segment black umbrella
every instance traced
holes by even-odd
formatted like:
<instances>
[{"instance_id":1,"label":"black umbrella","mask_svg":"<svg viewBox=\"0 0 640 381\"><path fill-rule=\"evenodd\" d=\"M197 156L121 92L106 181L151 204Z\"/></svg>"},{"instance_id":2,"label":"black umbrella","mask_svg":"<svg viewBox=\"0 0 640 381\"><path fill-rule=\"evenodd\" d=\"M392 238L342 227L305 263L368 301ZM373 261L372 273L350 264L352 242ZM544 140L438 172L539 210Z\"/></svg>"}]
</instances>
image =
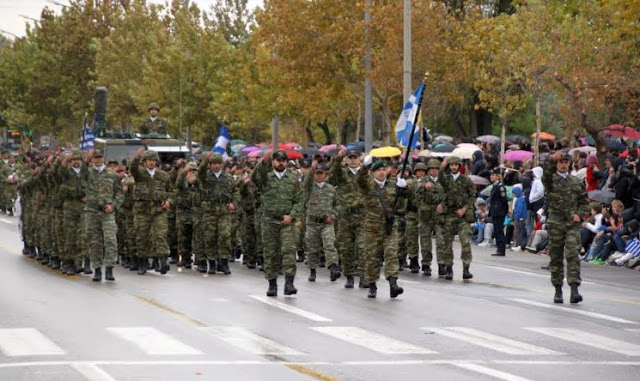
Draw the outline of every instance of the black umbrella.
<instances>
[{"instance_id":1,"label":"black umbrella","mask_svg":"<svg viewBox=\"0 0 640 381\"><path fill-rule=\"evenodd\" d=\"M603 204L610 204L615 198L615 194L613 191L605 190L596 190L588 193L588 195L589 199Z\"/></svg>"},{"instance_id":2,"label":"black umbrella","mask_svg":"<svg viewBox=\"0 0 640 381\"><path fill-rule=\"evenodd\" d=\"M304 155L311 156L312 156L323 153L319 150L319 149L311 147L307 147L309 148L303 148L298 151Z\"/></svg>"},{"instance_id":3,"label":"black umbrella","mask_svg":"<svg viewBox=\"0 0 640 381\"><path fill-rule=\"evenodd\" d=\"M506 139L507 140L515 144L519 144L522 142L527 143L525 144L531 143L530 139L520 135L509 135L511 136L507 136Z\"/></svg>"},{"instance_id":4,"label":"black umbrella","mask_svg":"<svg viewBox=\"0 0 640 381\"><path fill-rule=\"evenodd\" d=\"M433 152L448 153L453 151L456 147L452 144L448 142L441 142L432 147L430 151Z\"/></svg>"}]
</instances>

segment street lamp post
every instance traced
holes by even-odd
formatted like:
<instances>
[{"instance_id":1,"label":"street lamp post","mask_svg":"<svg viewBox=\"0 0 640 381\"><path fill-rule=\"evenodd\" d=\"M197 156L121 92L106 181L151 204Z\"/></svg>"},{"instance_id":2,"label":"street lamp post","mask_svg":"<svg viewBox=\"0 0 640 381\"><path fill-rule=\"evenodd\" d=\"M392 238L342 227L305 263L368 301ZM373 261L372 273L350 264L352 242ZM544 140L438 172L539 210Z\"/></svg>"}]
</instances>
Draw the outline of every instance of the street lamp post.
<instances>
[{"instance_id":1,"label":"street lamp post","mask_svg":"<svg viewBox=\"0 0 640 381\"><path fill-rule=\"evenodd\" d=\"M372 148L372 134L373 130L372 107L372 84L371 75L372 67L371 44L370 28L371 22L371 10L372 0L365 0L365 14L364 18L365 24L365 41L366 47L364 60L365 82L365 112L364 119L365 127L364 125L365 133L365 149L368 153Z\"/></svg>"}]
</instances>

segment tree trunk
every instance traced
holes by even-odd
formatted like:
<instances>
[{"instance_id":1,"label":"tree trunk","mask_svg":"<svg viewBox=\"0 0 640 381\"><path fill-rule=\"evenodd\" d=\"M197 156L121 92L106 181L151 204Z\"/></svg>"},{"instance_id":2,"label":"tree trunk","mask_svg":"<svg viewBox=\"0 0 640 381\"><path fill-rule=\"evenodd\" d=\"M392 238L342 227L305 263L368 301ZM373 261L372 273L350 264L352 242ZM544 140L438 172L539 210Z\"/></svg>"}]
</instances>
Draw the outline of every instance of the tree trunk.
<instances>
[{"instance_id":1,"label":"tree trunk","mask_svg":"<svg viewBox=\"0 0 640 381\"><path fill-rule=\"evenodd\" d=\"M327 118L325 118L325 119L322 123L318 122L317 121L317 126L320 127L323 132L325 136L325 145L332 144L332 139L331 132L329 129L328 123L327 122Z\"/></svg>"},{"instance_id":2,"label":"tree trunk","mask_svg":"<svg viewBox=\"0 0 640 381\"><path fill-rule=\"evenodd\" d=\"M506 136L507 118L501 118L501 153L500 160L501 164L504 163L505 148L506 140Z\"/></svg>"},{"instance_id":3,"label":"tree trunk","mask_svg":"<svg viewBox=\"0 0 640 381\"><path fill-rule=\"evenodd\" d=\"M308 142L308 144L314 142L313 132L311 126L311 121L309 120L308 119L305 127L305 131L307 136Z\"/></svg>"},{"instance_id":4,"label":"tree trunk","mask_svg":"<svg viewBox=\"0 0 640 381\"><path fill-rule=\"evenodd\" d=\"M346 145L348 142L348 131L350 130L351 126L351 122L350 118L346 118L343 122L339 134L339 139L338 143Z\"/></svg>"},{"instance_id":5,"label":"tree trunk","mask_svg":"<svg viewBox=\"0 0 640 381\"><path fill-rule=\"evenodd\" d=\"M542 122L540 98L539 94L536 98L535 108L536 114L536 134L534 142L535 161L534 159L535 166L539 166L539 137L541 132Z\"/></svg>"},{"instance_id":6,"label":"tree trunk","mask_svg":"<svg viewBox=\"0 0 640 381\"><path fill-rule=\"evenodd\" d=\"M362 121L362 111L360 99L358 99L358 112L356 126L356 132L355 141L359 141L361 137Z\"/></svg>"}]
</instances>

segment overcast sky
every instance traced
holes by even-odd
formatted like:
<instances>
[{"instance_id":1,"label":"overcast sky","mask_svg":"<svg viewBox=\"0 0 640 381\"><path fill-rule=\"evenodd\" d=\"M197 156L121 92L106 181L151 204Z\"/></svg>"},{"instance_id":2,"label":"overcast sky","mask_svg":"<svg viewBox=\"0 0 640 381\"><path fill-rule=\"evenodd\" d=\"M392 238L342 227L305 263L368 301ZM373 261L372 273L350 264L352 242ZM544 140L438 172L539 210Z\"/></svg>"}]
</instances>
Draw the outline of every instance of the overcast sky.
<instances>
[{"instance_id":1,"label":"overcast sky","mask_svg":"<svg viewBox=\"0 0 640 381\"><path fill-rule=\"evenodd\" d=\"M52 3L51 1L43 0L0 0L0 30L20 36L25 36L25 22L33 22L24 17L29 17L39 19L42 9L46 6L56 10L62 9L61 7ZM209 9L214 0L192 0L202 8ZM249 7L262 6L263 0L249 0ZM68 4L69 0L57 0L53 1L64 4ZM151 0L151 2L158 3L164 3L164 0Z\"/></svg>"}]
</instances>

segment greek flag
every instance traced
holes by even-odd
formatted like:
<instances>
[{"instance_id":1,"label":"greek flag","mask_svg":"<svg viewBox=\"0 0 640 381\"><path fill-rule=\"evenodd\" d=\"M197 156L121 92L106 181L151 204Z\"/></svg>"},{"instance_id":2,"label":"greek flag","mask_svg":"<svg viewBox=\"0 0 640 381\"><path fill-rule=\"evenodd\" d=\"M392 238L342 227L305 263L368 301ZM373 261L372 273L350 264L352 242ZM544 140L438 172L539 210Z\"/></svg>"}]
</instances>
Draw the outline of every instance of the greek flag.
<instances>
[{"instance_id":1,"label":"greek flag","mask_svg":"<svg viewBox=\"0 0 640 381\"><path fill-rule=\"evenodd\" d=\"M220 134L214 146L211 150L212 151L221 155L225 160L229 158L227 154L227 147L231 139L230 135L226 126L222 125L220 130Z\"/></svg>"},{"instance_id":2,"label":"greek flag","mask_svg":"<svg viewBox=\"0 0 640 381\"><path fill-rule=\"evenodd\" d=\"M631 254L635 257L640 257L640 240L636 239L630 240L626 243L625 249L626 253L630 253Z\"/></svg>"},{"instance_id":3,"label":"greek flag","mask_svg":"<svg viewBox=\"0 0 640 381\"><path fill-rule=\"evenodd\" d=\"M396 125L395 130L397 142L404 147L408 146L411 133L415 128L415 133L419 135L414 135L414 139L411 148L415 148L420 136L418 126L414 126L414 121L419 110L418 104L423 94L425 84L421 83L409 100L405 105L403 110Z\"/></svg>"},{"instance_id":4,"label":"greek flag","mask_svg":"<svg viewBox=\"0 0 640 381\"><path fill-rule=\"evenodd\" d=\"M95 136L94 138L93 132L89 125L87 121L85 120L82 137L81 148L83 150L89 150L94 148L94 142Z\"/></svg>"}]
</instances>

